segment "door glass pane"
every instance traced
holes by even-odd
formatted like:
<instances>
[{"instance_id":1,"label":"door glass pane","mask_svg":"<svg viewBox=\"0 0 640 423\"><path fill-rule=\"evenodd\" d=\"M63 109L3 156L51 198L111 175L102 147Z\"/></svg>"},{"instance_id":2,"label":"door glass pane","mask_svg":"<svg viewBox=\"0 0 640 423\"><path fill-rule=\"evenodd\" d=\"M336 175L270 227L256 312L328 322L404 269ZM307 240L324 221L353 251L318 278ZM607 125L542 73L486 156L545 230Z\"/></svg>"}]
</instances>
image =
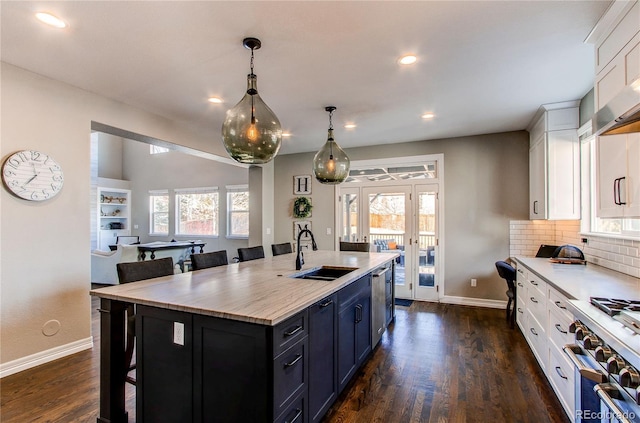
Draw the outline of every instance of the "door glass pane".
<instances>
[{"instance_id":1,"label":"door glass pane","mask_svg":"<svg viewBox=\"0 0 640 423\"><path fill-rule=\"evenodd\" d=\"M419 200L419 266L418 285L424 287L435 287L435 239L436 217L435 213L436 197L435 193L429 192L423 192L418 194Z\"/></svg>"},{"instance_id":2,"label":"door glass pane","mask_svg":"<svg viewBox=\"0 0 640 423\"><path fill-rule=\"evenodd\" d=\"M396 258L396 270L395 279L396 285L405 286L405 234L406 230L405 226L406 222L405 213L405 193L379 193L377 194L369 194L369 242L374 245L375 251L382 252L387 252L400 253L400 257Z\"/></svg>"},{"instance_id":3,"label":"door glass pane","mask_svg":"<svg viewBox=\"0 0 640 423\"><path fill-rule=\"evenodd\" d=\"M341 231L341 240L350 242L354 242L358 241L358 195L354 193L347 193L342 196L341 208L342 206L341 215L342 228Z\"/></svg>"}]
</instances>

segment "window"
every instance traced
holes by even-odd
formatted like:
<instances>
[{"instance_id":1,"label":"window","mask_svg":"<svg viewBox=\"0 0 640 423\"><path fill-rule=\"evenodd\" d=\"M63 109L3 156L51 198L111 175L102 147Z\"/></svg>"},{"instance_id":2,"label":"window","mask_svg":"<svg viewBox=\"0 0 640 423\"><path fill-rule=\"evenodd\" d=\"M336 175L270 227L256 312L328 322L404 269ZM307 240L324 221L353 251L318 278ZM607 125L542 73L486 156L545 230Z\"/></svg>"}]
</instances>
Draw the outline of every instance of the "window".
<instances>
[{"instance_id":1,"label":"window","mask_svg":"<svg viewBox=\"0 0 640 423\"><path fill-rule=\"evenodd\" d=\"M150 154L157 154L169 152L169 149L167 148L154 145L150 145Z\"/></svg>"},{"instance_id":2,"label":"window","mask_svg":"<svg viewBox=\"0 0 640 423\"><path fill-rule=\"evenodd\" d=\"M249 194L247 186L227 186L227 237L232 238L248 238L249 234Z\"/></svg>"},{"instance_id":3,"label":"window","mask_svg":"<svg viewBox=\"0 0 640 423\"><path fill-rule=\"evenodd\" d=\"M176 190L176 235L218 236L218 218L219 208L217 187L186 189Z\"/></svg>"},{"instance_id":4,"label":"window","mask_svg":"<svg viewBox=\"0 0 640 423\"><path fill-rule=\"evenodd\" d=\"M149 209L150 211L150 216L149 233L156 235L167 235L169 231L169 196L167 190L163 190L159 191L149 191L150 205Z\"/></svg>"},{"instance_id":5,"label":"window","mask_svg":"<svg viewBox=\"0 0 640 423\"><path fill-rule=\"evenodd\" d=\"M596 189L596 158L595 137L592 136L582 141L582 161L583 165L582 172L582 194L583 202L582 206L583 214L581 224L581 231L587 233L639 238L640 236L640 219L636 218L601 218L597 217Z\"/></svg>"}]
</instances>

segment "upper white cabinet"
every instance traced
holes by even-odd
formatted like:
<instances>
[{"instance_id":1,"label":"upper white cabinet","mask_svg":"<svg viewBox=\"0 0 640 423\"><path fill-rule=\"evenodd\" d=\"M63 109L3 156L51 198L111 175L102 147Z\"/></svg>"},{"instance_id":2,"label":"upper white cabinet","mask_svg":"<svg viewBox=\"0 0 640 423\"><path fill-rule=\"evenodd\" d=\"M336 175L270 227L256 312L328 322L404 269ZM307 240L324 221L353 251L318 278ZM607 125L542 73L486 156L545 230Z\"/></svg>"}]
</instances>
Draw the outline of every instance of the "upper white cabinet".
<instances>
[{"instance_id":1,"label":"upper white cabinet","mask_svg":"<svg viewBox=\"0 0 640 423\"><path fill-rule=\"evenodd\" d=\"M625 86L629 85L640 76L640 4L636 2L615 2L598 24L587 41L595 42L595 56L596 60L594 93L596 110L600 109L618 94Z\"/></svg>"},{"instance_id":2,"label":"upper white cabinet","mask_svg":"<svg viewBox=\"0 0 640 423\"><path fill-rule=\"evenodd\" d=\"M594 93L596 110L600 110L627 86L632 84L640 78L640 2L615 1L599 21L587 40L595 45L596 71ZM601 136L596 138L597 148L596 162L597 216L609 218L640 217L640 133Z\"/></svg>"},{"instance_id":3,"label":"upper white cabinet","mask_svg":"<svg viewBox=\"0 0 640 423\"><path fill-rule=\"evenodd\" d=\"M596 163L597 181L597 217L609 218L640 217L640 133L633 134L604 136L597 139L597 159Z\"/></svg>"},{"instance_id":4,"label":"upper white cabinet","mask_svg":"<svg viewBox=\"0 0 640 423\"><path fill-rule=\"evenodd\" d=\"M577 102L569 102L542 106L529 129L530 135L529 173L530 179L530 219L571 220L580 219L580 149L577 131L579 120Z\"/></svg>"}]
</instances>

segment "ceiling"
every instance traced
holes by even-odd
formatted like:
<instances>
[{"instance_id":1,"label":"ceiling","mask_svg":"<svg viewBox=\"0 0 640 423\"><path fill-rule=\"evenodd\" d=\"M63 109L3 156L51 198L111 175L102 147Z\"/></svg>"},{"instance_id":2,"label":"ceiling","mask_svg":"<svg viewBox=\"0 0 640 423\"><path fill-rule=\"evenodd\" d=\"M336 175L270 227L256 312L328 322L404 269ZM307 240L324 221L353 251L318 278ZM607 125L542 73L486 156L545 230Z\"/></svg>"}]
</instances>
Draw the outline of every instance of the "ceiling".
<instances>
[{"instance_id":1,"label":"ceiling","mask_svg":"<svg viewBox=\"0 0 640 423\"><path fill-rule=\"evenodd\" d=\"M221 126L227 109L233 107L244 94L251 53L241 45L244 36L260 37L263 47L255 52L255 67L260 95L278 116L284 131L293 134L283 140L281 154L316 151L325 143L328 124L327 105L337 105L333 118L336 140L343 148L465 136L525 129L541 104L578 100L592 88L594 75L593 46L583 42L610 2L606 1L352 1L287 1L277 2L203 1L195 2L105 1L1 1L1 60L22 68L189 125L195 125L210 133L212 143L221 143ZM33 17L37 11L47 11L68 22L68 27L61 30L43 25ZM399 66L397 58L410 52L419 56L415 65ZM208 96L219 96L226 102L217 105L207 102ZM436 114L432 120L420 119L426 111ZM344 123L356 123L355 129L343 129Z\"/></svg>"}]
</instances>

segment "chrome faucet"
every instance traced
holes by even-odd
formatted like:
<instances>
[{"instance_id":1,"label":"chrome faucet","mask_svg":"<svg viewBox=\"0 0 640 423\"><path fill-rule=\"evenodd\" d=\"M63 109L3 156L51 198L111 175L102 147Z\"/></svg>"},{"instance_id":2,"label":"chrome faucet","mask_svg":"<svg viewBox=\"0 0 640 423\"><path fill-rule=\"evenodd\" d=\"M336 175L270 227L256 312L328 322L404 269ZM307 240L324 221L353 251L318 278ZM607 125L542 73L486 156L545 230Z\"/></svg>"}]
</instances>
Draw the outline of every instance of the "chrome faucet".
<instances>
[{"instance_id":1,"label":"chrome faucet","mask_svg":"<svg viewBox=\"0 0 640 423\"><path fill-rule=\"evenodd\" d=\"M311 236L312 244L312 250L317 252L317 245L315 241L313 233L309 229L305 228L299 231L297 239L297 247L296 266L296 270L301 270L304 263L304 258L301 249L300 241L303 234L307 233Z\"/></svg>"}]
</instances>

